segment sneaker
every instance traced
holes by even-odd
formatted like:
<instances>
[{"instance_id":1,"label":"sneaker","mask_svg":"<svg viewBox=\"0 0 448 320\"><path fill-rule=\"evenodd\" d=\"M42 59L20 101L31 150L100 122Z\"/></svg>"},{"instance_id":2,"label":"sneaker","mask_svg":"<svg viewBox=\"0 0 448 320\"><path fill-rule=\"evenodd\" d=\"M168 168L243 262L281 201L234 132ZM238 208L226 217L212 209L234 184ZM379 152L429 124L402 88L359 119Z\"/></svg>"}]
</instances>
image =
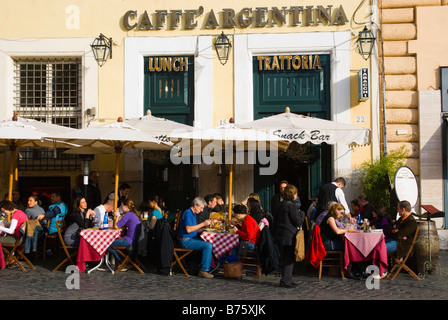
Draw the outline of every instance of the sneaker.
<instances>
[{"instance_id":1,"label":"sneaker","mask_svg":"<svg viewBox=\"0 0 448 320\"><path fill-rule=\"evenodd\" d=\"M206 271L199 271L198 276L198 277L207 278L205 279L210 279L214 277L213 275Z\"/></svg>"}]
</instances>

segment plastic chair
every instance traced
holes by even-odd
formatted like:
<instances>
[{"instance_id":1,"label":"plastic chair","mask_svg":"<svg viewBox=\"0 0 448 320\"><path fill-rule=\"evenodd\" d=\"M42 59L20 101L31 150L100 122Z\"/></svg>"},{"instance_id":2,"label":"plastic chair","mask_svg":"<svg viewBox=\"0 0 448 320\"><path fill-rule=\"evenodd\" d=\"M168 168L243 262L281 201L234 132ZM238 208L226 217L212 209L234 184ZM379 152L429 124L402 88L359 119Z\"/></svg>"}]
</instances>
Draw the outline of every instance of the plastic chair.
<instances>
[{"instance_id":1,"label":"plastic chair","mask_svg":"<svg viewBox=\"0 0 448 320\"><path fill-rule=\"evenodd\" d=\"M407 261L411 254L418 235L419 229L419 227L417 226L412 243L406 255L403 259L399 259L395 257L393 258L394 260L394 265L391 270L389 274L387 276L388 278L392 275L391 281L395 279L402 269L405 269L411 276L417 280L421 280L406 264ZM394 274L394 270L398 267L397 271Z\"/></svg>"}]
</instances>

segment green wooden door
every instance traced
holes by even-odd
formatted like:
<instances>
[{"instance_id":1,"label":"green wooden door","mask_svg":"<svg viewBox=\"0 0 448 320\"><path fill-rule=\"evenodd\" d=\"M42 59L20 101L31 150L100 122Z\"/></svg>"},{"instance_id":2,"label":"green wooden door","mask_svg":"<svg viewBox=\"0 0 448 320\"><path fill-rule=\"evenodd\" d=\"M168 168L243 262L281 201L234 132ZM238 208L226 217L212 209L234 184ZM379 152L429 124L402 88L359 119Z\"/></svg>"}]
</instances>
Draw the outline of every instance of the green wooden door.
<instances>
[{"instance_id":1,"label":"green wooden door","mask_svg":"<svg viewBox=\"0 0 448 320\"><path fill-rule=\"evenodd\" d=\"M172 71L163 71L159 72L149 71L149 57L144 57L144 113L149 109L152 115L189 125L193 125L194 105L194 76L193 57L188 55L188 70L180 72ZM192 178L192 166L187 164L173 165L169 159L169 151L155 151L145 152L144 165L144 186L143 191L145 200L152 194L156 194L160 196L164 199L166 207L170 213L174 213L176 209L184 210L190 205L191 201L197 192L195 182Z\"/></svg>"},{"instance_id":2,"label":"green wooden door","mask_svg":"<svg viewBox=\"0 0 448 320\"><path fill-rule=\"evenodd\" d=\"M271 66L271 70L259 70L259 58L254 56L253 70L254 92L254 119L258 119L276 114L285 112L285 108L289 107L291 112L330 120L330 55L319 55L321 68L312 69L286 68L280 70ZM286 180L299 188L299 195L302 201L302 209L306 209L307 200L317 197L318 189L322 182L331 181L331 147L325 144L318 146L309 144L305 146L298 146L306 153L306 157L286 158L279 157L279 169L274 176L259 176L258 165L255 166L254 177L254 192L259 193L264 208L270 208L270 201L273 194L277 192L276 187L281 180Z\"/></svg>"}]
</instances>

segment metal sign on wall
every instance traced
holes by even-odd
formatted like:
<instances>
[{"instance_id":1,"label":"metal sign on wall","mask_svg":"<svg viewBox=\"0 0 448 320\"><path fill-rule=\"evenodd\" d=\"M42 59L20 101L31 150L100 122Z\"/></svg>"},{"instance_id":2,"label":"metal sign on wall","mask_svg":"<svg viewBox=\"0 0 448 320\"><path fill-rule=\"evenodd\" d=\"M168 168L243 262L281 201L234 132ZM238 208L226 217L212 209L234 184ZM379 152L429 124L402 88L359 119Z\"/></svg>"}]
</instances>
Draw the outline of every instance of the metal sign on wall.
<instances>
[{"instance_id":1,"label":"metal sign on wall","mask_svg":"<svg viewBox=\"0 0 448 320\"><path fill-rule=\"evenodd\" d=\"M369 77L368 68L361 68L358 73L358 83L359 101L364 101L368 100L370 95L369 92Z\"/></svg>"}]
</instances>

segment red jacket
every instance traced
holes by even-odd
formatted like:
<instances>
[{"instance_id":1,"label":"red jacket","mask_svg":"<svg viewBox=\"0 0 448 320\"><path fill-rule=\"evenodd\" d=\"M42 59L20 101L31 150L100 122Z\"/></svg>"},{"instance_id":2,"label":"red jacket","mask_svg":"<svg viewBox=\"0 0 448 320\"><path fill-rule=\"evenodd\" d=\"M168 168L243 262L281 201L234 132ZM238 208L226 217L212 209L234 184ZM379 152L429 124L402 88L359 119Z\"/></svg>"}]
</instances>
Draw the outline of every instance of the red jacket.
<instances>
[{"instance_id":1,"label":"red jacket","mask_svg":"<svg viewBox=\"0 0 448 320\"><path fill-rule=\"evenodd\" d=\"M316 268L318 267L320 263L326 255L326 251L322 242L320 234L320 228L318 225L314 225L314 228L312 236L312 240L309 248L307 252L306 253L306 259Z\"/></svg>"},{"instance_id":2,"label":"red jacket","mask_svg":"<svg viewBox=\"0 0 448 320\"><path fill-rule=\"evenodd\" d=\"M254 244L257 244L260 234L260 229L257 223L251 216L247 214L245 219L243 222L242 226L237 226L238 230L237 229L237 234L239 234L241 240L246 240Z\"/></svg>"}]
</instances>

